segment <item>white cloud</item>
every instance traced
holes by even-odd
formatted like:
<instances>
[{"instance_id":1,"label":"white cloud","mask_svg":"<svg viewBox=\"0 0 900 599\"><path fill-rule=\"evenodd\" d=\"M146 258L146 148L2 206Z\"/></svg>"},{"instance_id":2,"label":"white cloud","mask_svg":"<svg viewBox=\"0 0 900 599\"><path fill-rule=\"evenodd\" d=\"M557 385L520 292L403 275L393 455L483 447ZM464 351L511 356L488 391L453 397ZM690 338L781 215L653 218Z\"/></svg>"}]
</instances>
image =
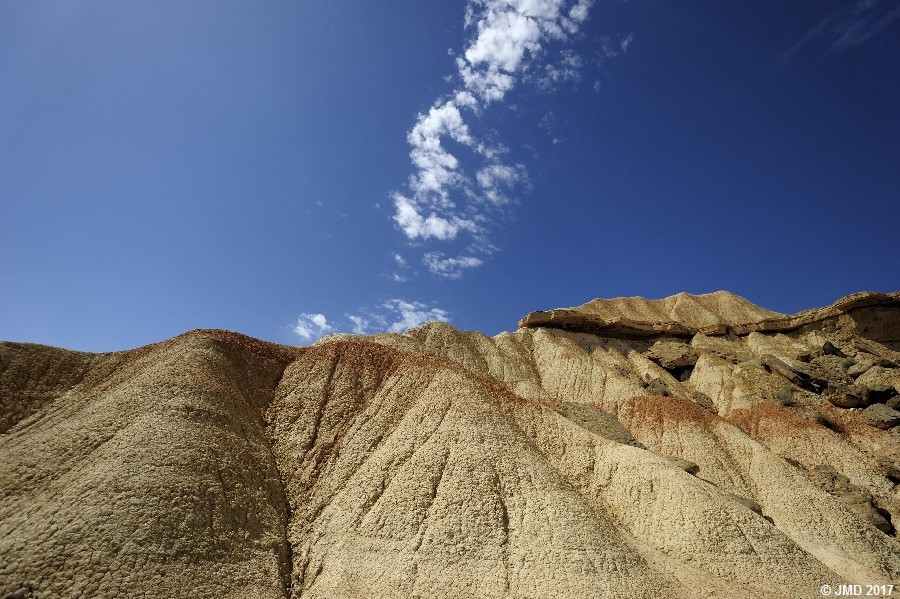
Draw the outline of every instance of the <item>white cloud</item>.
<instances>
[{"instance_id":1,"label":"white cloud","mask_svg":"<svg viewBox=\"0 0 900 599\"><path fill-rule=\"evenodd\" d=\"M436 100L426 113L419 114L408 136L410 159L415 170L408 180L408 192L395 192L392 197L395 210L393 221L410 241L453 241L464 231L475 237L476 247L487 247L486 236L492 224L492 212L511 203L511 195L516 187L527 182L527 174L521 165L508 165L499 160L504 148L475 139L466 120L467 116L479 117L487 107L502 100L524 73L546 87L580 77L581 57L567 50L560 52L556 63L536 67L532 64L544 58L547 41L563 41L576 32L587 17L592 0L469 0L466 6L465 25L472 35L461 53L455 53L459 85L447 97ZM477 255L443 259L443 254L426 253L426 265L436 274L458 278L463 270L484 263ZM462 163L460 151L475 159L475 166Z\"/></svg>"},{"instance_id":2,"label":"white cloud","mask_svg":"<svg viewBox=\"0 0 900 599\"><path fill-rule=\"evenodd\" d=\"M574 22L578 24L582 23L587 18L590 6L593 4L593 0L580 0L576 5L572 7L569 14L569 18Z\"/></svg>"},{"instance_id":3,"label":"white cloud","mask_svg":"<svg viewBox=\"0 0 900 599\"><path fill-rule=\"evenodd\" d=\"M293 332L306 341L320 337L325 334L334 330L332 326L329 325L325 316L319 313L302 313L298 318L297 322L292 328Z\"/></svg>"},{"instance_id":4,"label":"white cloud","mask_svg":"<svg viewBox=\"0 0 900 599\"><path fill-rule=\"evenodd\" d=\"M461 278L462 274L465 269L479 267L484 261L474 256L460 256L453 258L445 258L443 253L439 252L428 252L423 257L423 263L431 273L453 279Z\"/></svg>"},{"instance_id":5,"label":"white cloud","mask_svg":"<svg viewBox=\"0 0 900 599\"><path fill-rule=\"evenodd\" d=\"M497 10L502 3L493 1L493 6L477 24L478 34L474 42L467 49L464 54L466 60L473 68L484 64L486 68L499 71L514 72L518 70L527 52L534 54L539 50L542 33L537 19L526 13L515 10Z\"/></svg>"},{"instance_id":6,"label":"white cloud","mask_svg":"<svg viewBox=\"0 0 900 599\"><path fill-rule=\"evenodd\" d=\"M468 230L473 231L477 230L477 225L473 222L452 216L449 220L432 213L428 217L423 217L414 201L399 194L395 194L394 199L396 210L394 219L409 239L415 239L420 237L424 239L431 237L441 240L454 239L460 230Z\"/></svg>"}]
</instances>

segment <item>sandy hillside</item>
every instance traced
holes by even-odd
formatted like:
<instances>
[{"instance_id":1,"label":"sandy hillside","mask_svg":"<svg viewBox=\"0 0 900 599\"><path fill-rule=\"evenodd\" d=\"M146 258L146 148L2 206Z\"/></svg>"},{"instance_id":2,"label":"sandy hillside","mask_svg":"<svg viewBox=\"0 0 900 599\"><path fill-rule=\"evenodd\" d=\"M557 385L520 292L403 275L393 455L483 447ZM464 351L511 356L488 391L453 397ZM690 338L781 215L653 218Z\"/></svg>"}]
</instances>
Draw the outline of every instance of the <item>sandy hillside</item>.
<instances>
[{"instance_id":1,"label":"sandy hillside","mask_svg":"<svg viewBox=\"0 0 900 599\"><path fill-rule=\"evenodd\" d=\"M822 584L900 584L900 350L900 294L855 294L826 307L791 315L772 313L728 292L657 299L621 298L526 315L517 331L492 337L433 322L400 335L330 336L309 347L278 346L226 331L195 330L165 342L124 352L89 354L23 343L0 343L0 597L547 597L815 598Z\"/></svg>"}]
</instances>

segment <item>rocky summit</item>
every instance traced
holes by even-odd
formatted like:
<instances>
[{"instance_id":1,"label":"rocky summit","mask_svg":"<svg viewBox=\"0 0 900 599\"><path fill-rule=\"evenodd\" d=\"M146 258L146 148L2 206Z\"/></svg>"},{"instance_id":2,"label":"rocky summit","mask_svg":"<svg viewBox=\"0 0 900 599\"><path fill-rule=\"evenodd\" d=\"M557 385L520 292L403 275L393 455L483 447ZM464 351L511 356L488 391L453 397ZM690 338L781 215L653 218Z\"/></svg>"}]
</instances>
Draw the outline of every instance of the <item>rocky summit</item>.
<instances>
[{"instance_id":1,"label":"rocky summit","mask_svg":"<svg viewBox=\"0 0 900 599\"><path fill-rule=\"evenodd\" d=\"M652 300L640 298L598 299L579 307L530 313L515 331L491 337L435 322L398 334L325 337L311 347L280 346L220 330L199 330L133 350L95 355L24 343L0 343L0 597L393 598L397 597L500 598L779 598L820 596L821 586L900 584L900 294L860 293L792 316L770 312L727 292Z\"/></svg>"}]
</instances>

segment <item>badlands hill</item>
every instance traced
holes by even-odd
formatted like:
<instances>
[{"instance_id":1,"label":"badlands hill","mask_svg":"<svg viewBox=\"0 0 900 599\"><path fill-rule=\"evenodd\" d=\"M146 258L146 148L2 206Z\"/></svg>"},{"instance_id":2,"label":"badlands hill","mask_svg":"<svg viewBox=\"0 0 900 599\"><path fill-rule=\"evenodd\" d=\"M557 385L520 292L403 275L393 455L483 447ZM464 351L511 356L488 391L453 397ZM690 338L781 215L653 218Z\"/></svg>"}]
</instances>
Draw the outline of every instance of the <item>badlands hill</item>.
<instances>
[{"instance_id":1,"label":"badlands hill","mask_svg":"<svg viewBox=\"0 0 900 599\"><path fill-rule=\"evenodd\" d=\"M830 306L790 316L769 312L729 293L595 301L578 308L531 313L516 331L491 337L434 322L398 335L328 336L311 347L278 346L226 331L200 330L131 351L89 354L23 343L0 343L0 597L246 597L250 598L425 597L679 597L817 597L822 584L900 584L900 412L900 294L857 293Z\"/></svg>"}]
</instances>

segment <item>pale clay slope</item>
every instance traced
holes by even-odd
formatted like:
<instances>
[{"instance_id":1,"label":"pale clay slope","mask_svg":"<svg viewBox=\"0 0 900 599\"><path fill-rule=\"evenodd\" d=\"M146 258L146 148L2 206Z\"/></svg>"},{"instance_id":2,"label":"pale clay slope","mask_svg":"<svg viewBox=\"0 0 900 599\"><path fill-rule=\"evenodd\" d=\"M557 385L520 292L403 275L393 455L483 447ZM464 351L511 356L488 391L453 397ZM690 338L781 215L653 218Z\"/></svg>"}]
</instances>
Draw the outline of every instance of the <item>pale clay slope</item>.
<instances>
[{"instance_id":1,"label":"pale clay slope","mask_svg":"<svg viewBox=\"0 0 900 599\"><path fill-rule=\"evenodd\" d=\"M96 356L21 344L0 344L0 405L12 426L0 440L0 596L171 597L813 597L822 584L900 582L900 542L873 526L865 509L823 488L810 468L828 463L899 523L900 493L877 459L900 456L899 427L884 431L865 424L863 412L834 408L822 395L798 388L791 392L794 405L782 406L788 381L763 365L770 355L823 377L850 378L830 354L801 365L795 357L829 341L862 357L900 360L896 344L863 338L841 314L828 323L788 334L702 335L678 342L697 351L692 371L666 370L646 356L656 340L621 340L547 328L525 328L491 338L436 322L396 335L325 338L310 349L276 346L222 331L199 331L137 350ZM632 301L630 317L671 318L674 308L661 315ZM893 384L896 369L870 370L861 375Z\"/></svg>"}]
</instances>

